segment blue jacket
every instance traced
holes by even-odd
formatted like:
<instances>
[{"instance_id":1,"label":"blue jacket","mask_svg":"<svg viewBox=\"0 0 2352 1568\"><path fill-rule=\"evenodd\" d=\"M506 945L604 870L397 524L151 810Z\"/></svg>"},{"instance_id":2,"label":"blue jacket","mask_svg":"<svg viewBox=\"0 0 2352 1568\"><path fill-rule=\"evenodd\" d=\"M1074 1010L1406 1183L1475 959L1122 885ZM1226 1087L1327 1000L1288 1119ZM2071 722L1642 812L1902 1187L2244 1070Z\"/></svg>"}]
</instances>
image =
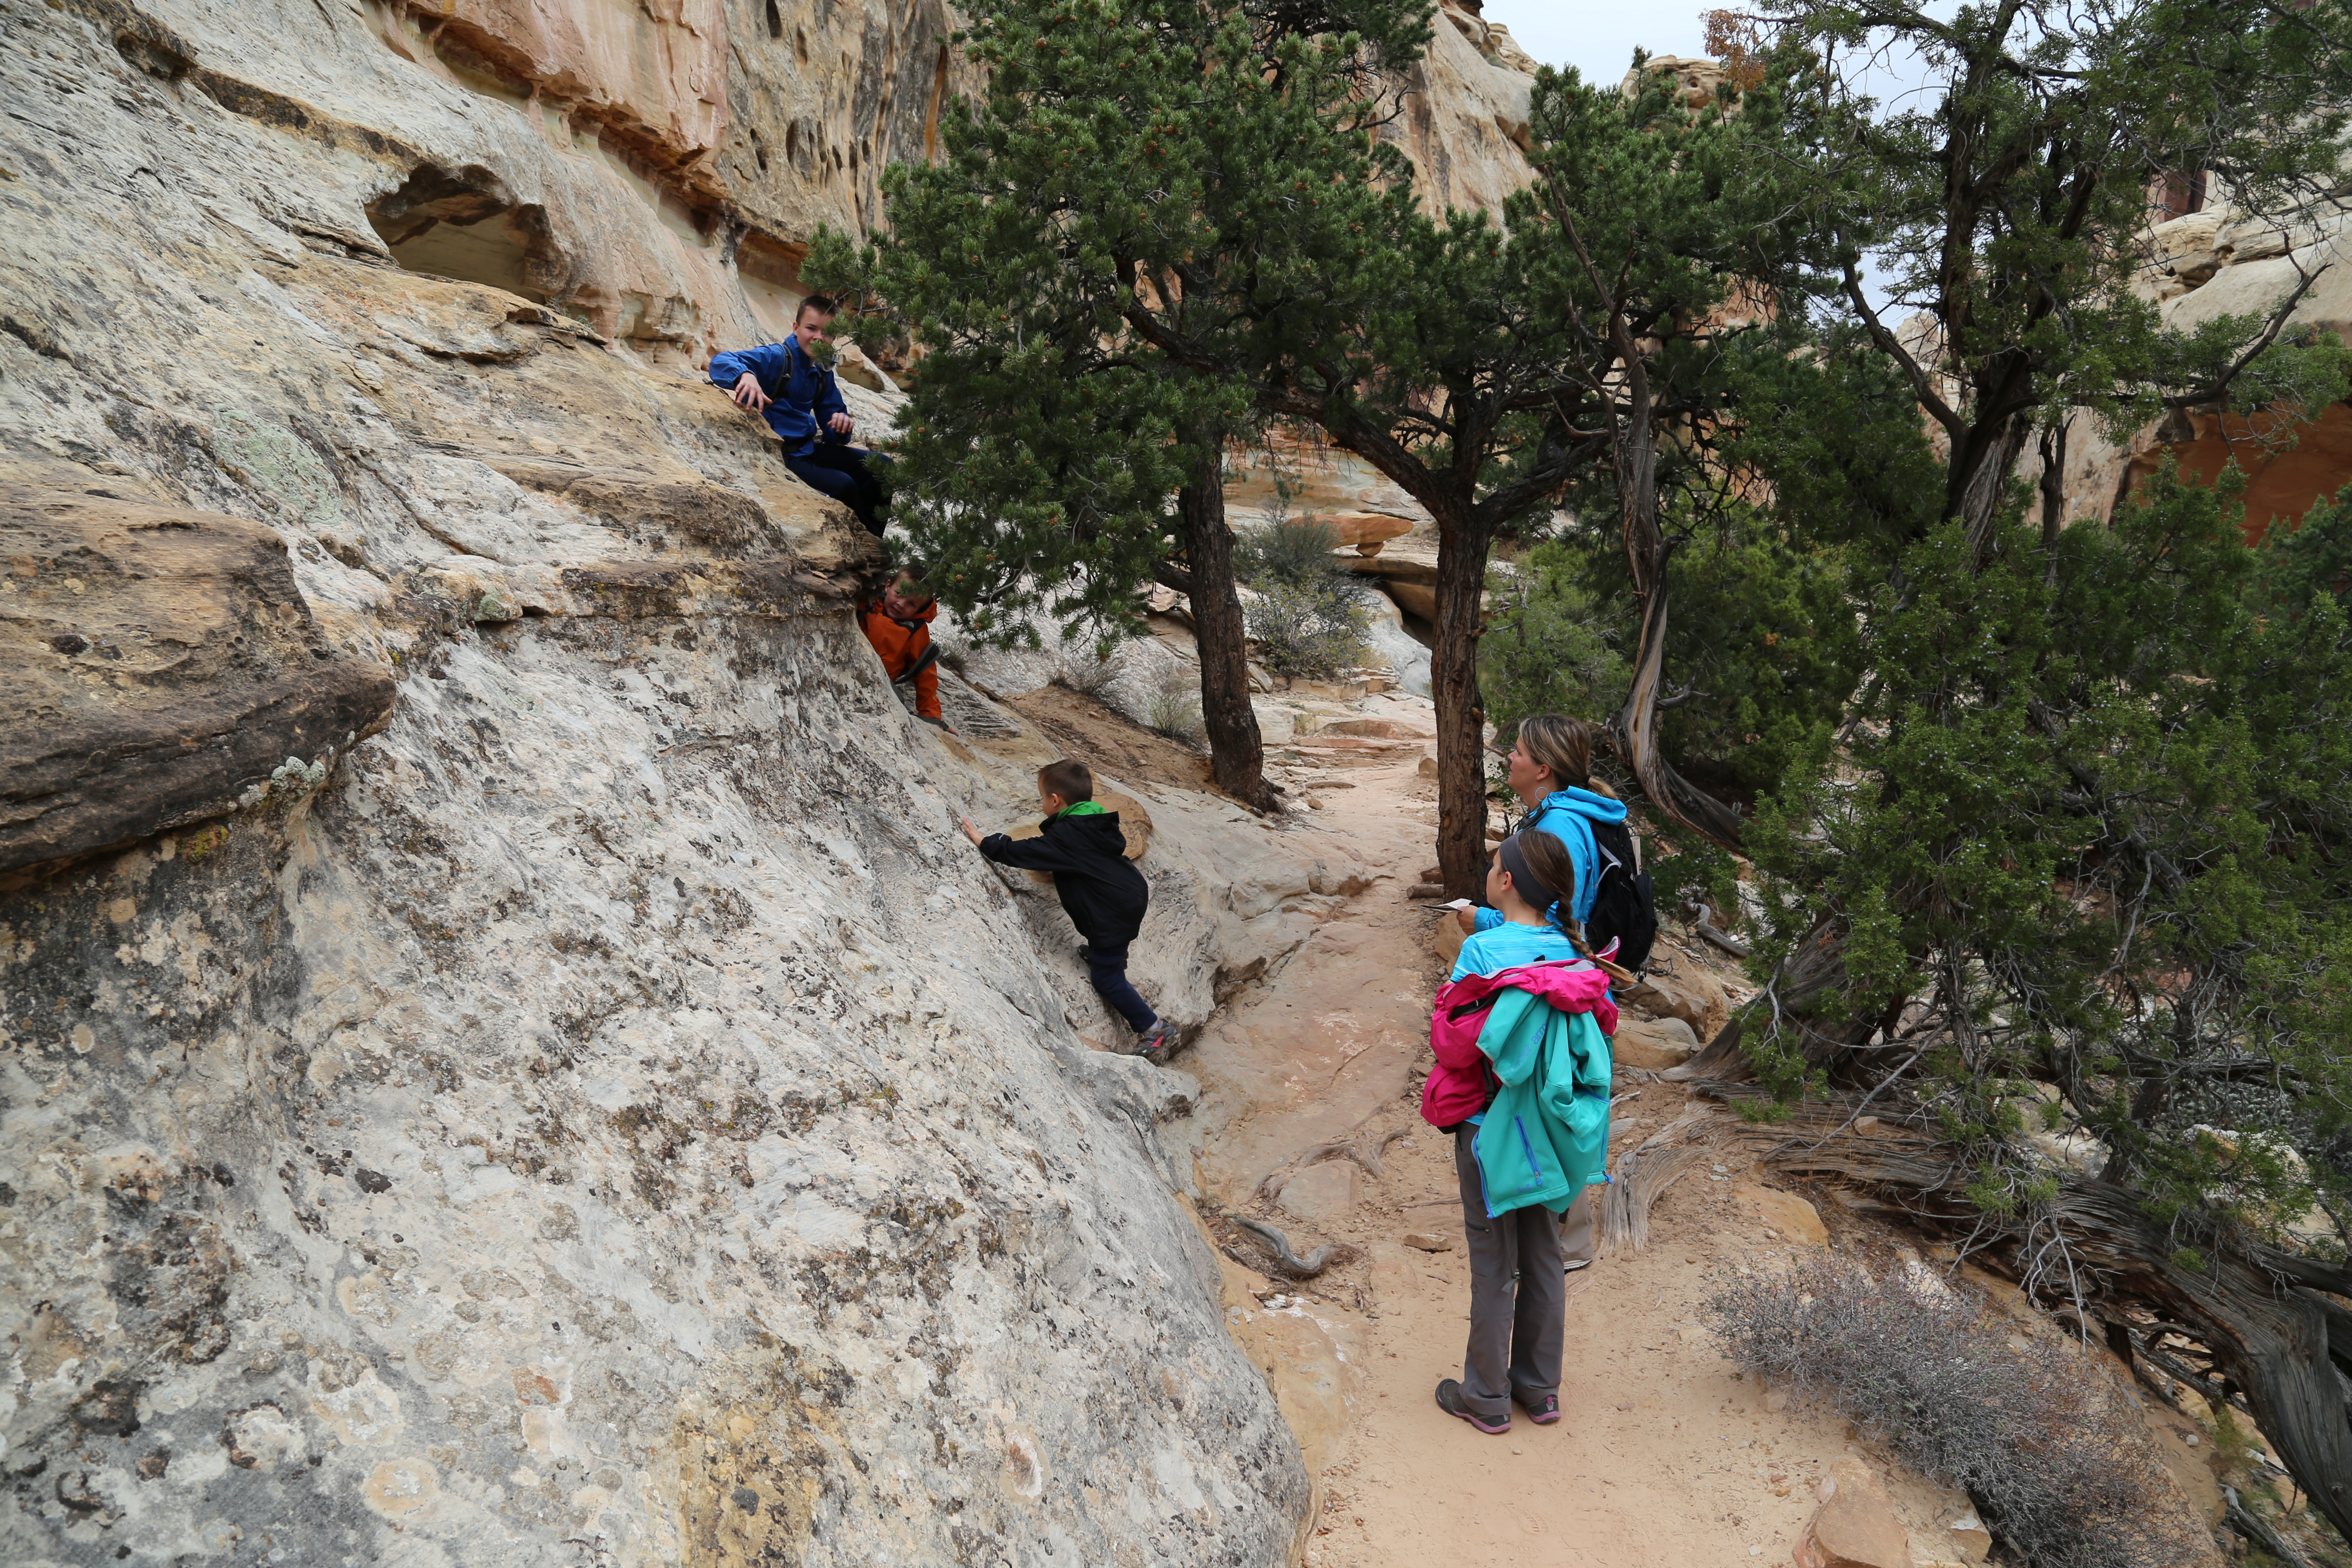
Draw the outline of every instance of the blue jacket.
<instances>
[{"instance_id":1,"label":"blue jacket","mask_svg":"<svg viewBox=\"0 0 2352 1568\"><path fill-rule=\"evenodd\" d=\"M783 342L745 350L719 353L710 361L708 373L712 383L731 392L740 375L749 371L772 400L763 415L782 440L787 456L806 456L820 439L838 441L842 438L824 427L831 416L846 411L833 372L813 360L792 336Z\"/></svg>"},{"instance_id":2,"label":"blue jacket","mask_svg":"<svg viewBox=\"0 0 2352 1568\"><path fill-rule=\"evenodd\" d=\"M1586 1185L1605 1181L1612 1060L1610 1040L1591 1011L1561 1011L1540 994L1514 987L1498 991L1477 1042L1500 1086L1489 1103L1473 1143L1490 1216L1535 1205L1563 1213Z\"/></svg>"},{"instance_id":3,"label":"blue jacket","mask_svg":"<svg viewBox=\"0 0 2352 1568\"><path fill-rule=\"evenodd\" d=\"M1590 822L1621 823L1628 813L1623 802L1574 787L1552 793L1528 815L1535 819L1527 826L1553 834L1566 845L1576 869L1573 917L1580 923L1590 918L1596 897L1600 866L1597 847ZM1475 930L1485 931L1503 923L1505 918L1498 910L1481 908L1475 916Z\"/></svg>"}]
</instances>

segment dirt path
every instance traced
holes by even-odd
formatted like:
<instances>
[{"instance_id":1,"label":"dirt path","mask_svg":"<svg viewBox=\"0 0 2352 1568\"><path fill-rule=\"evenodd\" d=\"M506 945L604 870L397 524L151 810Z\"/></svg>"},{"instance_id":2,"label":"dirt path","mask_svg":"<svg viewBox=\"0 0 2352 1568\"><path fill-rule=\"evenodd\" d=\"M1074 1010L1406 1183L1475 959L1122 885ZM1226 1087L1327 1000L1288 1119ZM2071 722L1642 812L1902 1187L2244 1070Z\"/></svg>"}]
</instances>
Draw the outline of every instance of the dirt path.
<instances>
[{"instance_id":1,"label":"dirt path","mask_svg":"<svg viewBox=\"0 0 2352 1568\"><path fill-rule=\"evenodd\" d=\"M1201 1079L1199 1169L1208 1226L1235 1254L1265 1266L1265 1253L1231 1224L1242 1215L1279 1225L1302 1253L1325 1241L1348 1243L1360 1257L1301 1287L1228 1262L1229 1319L1269 1373L1324 1480L1323 1517L1305 1557L1316 1568L1505 1563L1710 1568L1789 1561L1831 1459L1856 1450L1841 1421L1822 1412L1767 1410L1763 1389L1735 1373L1697 1321L1709 1275L1784 1256L1811 1216L1755 1189L1732 1137L1667 1193L1652 1215L1652 1244L1643 1253L1604 1258L1571 1279L1563 1422L1539 1429L1520 1416L1507 1436L1483 1436L1434 1407L1437 1379L1459 1373L1469 1289L1449 1142L1417 1117L1429 997L1442 968L1428 942L1434 913L1404 897L1433 843L1433 795L1411 751L1345 757L1321 752L1298 777L1344 781L1349 787L1310 786L1326 806L1302 832L1329 835L1389 875L1334 916L1279 973L1232 1001L1173 1065ZM1959 1560L1939 1539L1964 1504L1901 1475L1886 1476L1923 1565ZM1643 1138L1689 1107L1680 1087L1626 1079L1620 1138ZM1369 1158L1297 1163L1303 1150L1349 1139ZM1408 1235L1447 1238L1446 1251L1408 1246Z\"/></svg>"}]
</instances>

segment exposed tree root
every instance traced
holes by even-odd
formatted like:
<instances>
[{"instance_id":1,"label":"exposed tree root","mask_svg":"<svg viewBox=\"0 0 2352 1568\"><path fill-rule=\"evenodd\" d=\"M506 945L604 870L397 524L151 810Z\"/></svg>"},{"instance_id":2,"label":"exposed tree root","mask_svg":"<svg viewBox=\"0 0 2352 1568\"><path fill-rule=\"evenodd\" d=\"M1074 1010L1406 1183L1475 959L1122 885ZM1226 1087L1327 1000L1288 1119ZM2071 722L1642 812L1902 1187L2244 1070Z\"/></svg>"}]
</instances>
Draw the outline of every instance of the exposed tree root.
<instances>
[{"instance_id":1,"label":"exposed tree root","mask_svg":"<svg viewBox=\"0 0 2352 1568\"><path fill-rule=\"evenodd\" d=\"M1605 1256L1638 1252L1647 1246L1649 1212L1656 1201L1670 1185L1705 1156L1702 1150L1684 1142L1688 1131L1713 1114L1713 1107L1702 1105L1682 1114L1639 1145L1618 1155L1612 1175L1601 1196L1600 1247Z\"/></svg>"},{"instance_id":2,"label":"exposed tree root","mask_svg":"<svg viewBox=\"0 0 2352 1568\"><path fill-rule=\"evenodd\" d=\"M1332 1159L1348 1158L1377 1180L1384 1175L1383 1154L1388 1144L1411 1134L1413 1130L1411 1125L1394 1127L1378 1134L1363 1131L1360 1124L1346 1137L1309 1146L1266 1175L1256 1188L1256 1195L1263 1201L1276 1201L1286 1181L1306 1167Z\"/></svg>"},{"instance_id":3,"label":"exposed tree root","mask_svg":"<svg viewBox=\"0 0 2352 1568\"><path fill-rule=\"evenodd\" d=\"M1295 1251L1284 1232L1271 1224L1238 1215L1233 1217L1233 1223L1263 1241L1274 1258L1276 1270L1293 1279L1310 1279L1318 1275L1332 1263L1349 1260L1356 1256L1356 1249L1345 1244L1326 1244L1302 1258Z\"/></svg>"}]
</instances>

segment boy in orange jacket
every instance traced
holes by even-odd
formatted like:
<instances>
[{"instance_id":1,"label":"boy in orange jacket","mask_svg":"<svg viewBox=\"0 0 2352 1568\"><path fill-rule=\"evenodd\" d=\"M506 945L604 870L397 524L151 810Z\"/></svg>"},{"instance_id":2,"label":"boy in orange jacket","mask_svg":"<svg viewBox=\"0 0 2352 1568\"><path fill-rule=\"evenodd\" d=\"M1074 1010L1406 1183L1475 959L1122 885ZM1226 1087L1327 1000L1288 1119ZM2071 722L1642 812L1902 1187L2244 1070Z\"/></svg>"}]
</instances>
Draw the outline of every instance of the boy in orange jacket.
<instances>
[{"instance_id":1,"label":"boy in orange jacket","mask_svg":"<svg viewBox=\"0 0 2352 1568\"><path fill-rule=\"evenodd\" d=\"M930 638L929 625L937 614L936 598L917 576L903 572L891 581L877 600L860 606L860 626L894 685L913 681L918 718L949 733L956 732L944 721L938 689L938 651Z\"/></svg>"}]
</instances>

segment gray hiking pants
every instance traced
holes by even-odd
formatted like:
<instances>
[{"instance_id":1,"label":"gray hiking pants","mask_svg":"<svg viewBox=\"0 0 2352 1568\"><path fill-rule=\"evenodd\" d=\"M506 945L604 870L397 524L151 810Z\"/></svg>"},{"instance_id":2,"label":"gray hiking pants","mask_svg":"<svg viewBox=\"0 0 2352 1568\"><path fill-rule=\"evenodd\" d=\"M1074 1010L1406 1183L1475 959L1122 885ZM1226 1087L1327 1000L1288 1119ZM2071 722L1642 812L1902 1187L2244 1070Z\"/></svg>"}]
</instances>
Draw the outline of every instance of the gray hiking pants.
<instances>
[{"instance_id":1,"label":"gray hiking pants","mask_svg":"<svg viewBox=\"0 0 2352 1568\"><path fill-rule=\"evenodd\" d=\"M1567 1212L1559 1217L1560 1250L1563 1263L1591 1262L1595 1256L1594 1196L1603 1189L1597 1185L1588 1185L1581 1190Z\"/></svg>"},{"instance_id":2,"label":"gray hiking pants","mask_svg":"<svg viewBox=\"0 0 2352 1568\"><path fill-rule=\"evenodd\" d=\"M1477 1128L1465 1124L1455 1133L1455 1160L1463 1203L1466 1248L1472 1274L1471 1322L1462 1379L1464 1404L1481 1415L1508 1415L1514 1394L1529 1405L1557 1393L1561 1376L1565 1294L1559 1217L1539 1205L1487 1216L1482 1178L1473 1148Z\"/></svg>"}]
</instances>

